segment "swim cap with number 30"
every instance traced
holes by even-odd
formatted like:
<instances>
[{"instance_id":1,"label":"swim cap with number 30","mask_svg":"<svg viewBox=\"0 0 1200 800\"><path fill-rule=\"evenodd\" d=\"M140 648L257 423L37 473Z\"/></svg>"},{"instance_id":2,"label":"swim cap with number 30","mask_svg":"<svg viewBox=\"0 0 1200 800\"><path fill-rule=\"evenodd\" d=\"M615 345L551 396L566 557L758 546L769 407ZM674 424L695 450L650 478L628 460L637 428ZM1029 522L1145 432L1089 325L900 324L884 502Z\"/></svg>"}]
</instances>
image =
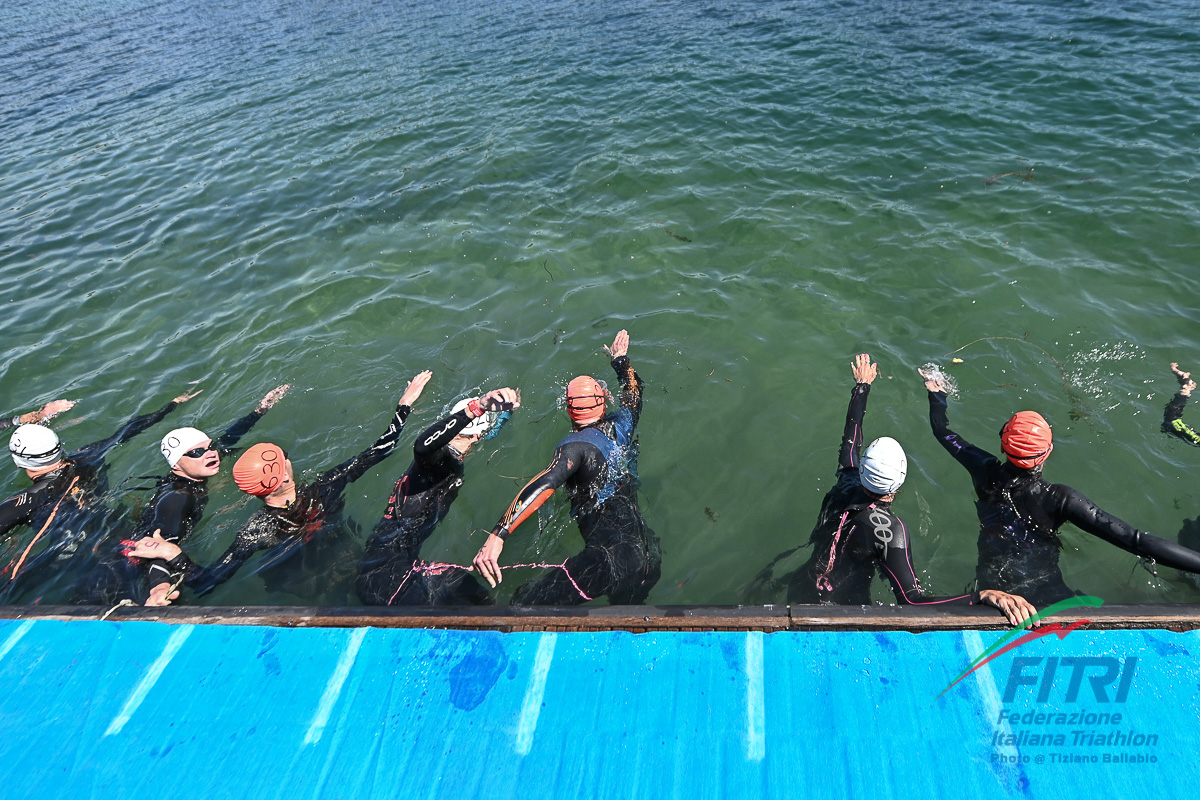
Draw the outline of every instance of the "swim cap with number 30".
<instances>
[{"instance_id":1,"label":"swim cap with number 30","mask_svg":"<svg viewBox=\"0 0 1200 800\"><path fill-rule=\"evenodd\" d=\"M233 477L237 485L243 492L256 496L266 496L275 491L287 476L286 455L279 446L269 443L260 443L251 447L237 460L232 470Z\"/></svg>"}]
</instances>

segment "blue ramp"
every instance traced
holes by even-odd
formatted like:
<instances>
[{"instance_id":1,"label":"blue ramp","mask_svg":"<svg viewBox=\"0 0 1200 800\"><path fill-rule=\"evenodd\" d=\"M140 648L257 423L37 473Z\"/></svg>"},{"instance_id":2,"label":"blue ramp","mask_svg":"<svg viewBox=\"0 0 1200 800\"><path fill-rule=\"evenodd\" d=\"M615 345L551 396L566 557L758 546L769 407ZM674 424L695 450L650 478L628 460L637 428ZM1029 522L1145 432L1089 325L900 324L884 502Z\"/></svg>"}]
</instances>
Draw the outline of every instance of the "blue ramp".
<instances>
[{"instance_id":1,"label":"blue ramp","mask_svg":"<svg viewBox=\"0 0 1200 800\"><path fill-rule=\"evenodd\" d=\"M754 797L848 798L1104 797L1152 791L1158 797L1181 797L1195 785L1200 668L1189 651L1200 646L1196 633L1077 630L1062 640L1050 635L1004 655L938 696L1000 633L519 633L386 629L293 629L38 620L0 622L0 771L6 797L105 798L325 798L560 797L604 800Z\"/></svg>"}]
</instances>

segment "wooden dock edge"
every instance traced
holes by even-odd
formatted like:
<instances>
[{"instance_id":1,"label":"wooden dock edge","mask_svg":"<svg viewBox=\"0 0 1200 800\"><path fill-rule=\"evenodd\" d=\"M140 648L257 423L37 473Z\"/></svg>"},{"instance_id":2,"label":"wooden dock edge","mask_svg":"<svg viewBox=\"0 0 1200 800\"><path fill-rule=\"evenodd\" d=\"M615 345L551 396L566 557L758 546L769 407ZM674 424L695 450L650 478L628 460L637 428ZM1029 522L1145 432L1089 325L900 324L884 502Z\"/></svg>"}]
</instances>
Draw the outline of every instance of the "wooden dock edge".
<instances>
[{"instance_id":1,"label":"wooden dock edge","mask_svg":"<svg viewBox=\"0 0 1200 800\"><path fill-rule=\"evenodd\" d=\"M1010 627L996 610L973 607L955 607L932 610L910 606L848 606L770 605L762 606L645 606L413 608L343 607L334 608L275 606L245 607L189 607L145 608L130 606L113 609L84 606L0 606L0 619L24 620L96 621L101 619L182 624L344 628L357 627L490 630L502 632L701 631L889 631L1002 630ZM1068 623L1085 618L1090 629L1162 629L1180 632L1200 628L1200 605L1118 605L1074 610L1054 615L1053 621Z\"/></svg>"}]
</instances>

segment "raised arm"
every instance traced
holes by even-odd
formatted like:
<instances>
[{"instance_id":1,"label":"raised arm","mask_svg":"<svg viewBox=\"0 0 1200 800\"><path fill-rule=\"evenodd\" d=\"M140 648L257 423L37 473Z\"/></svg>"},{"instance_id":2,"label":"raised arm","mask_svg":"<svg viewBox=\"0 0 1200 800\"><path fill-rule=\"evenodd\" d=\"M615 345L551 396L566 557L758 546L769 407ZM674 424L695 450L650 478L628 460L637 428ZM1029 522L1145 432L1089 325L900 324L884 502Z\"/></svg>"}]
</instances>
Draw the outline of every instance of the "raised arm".
<instances>
[{"instance_id":1,"label":"raised arm","mask_svg":"<svg viewBox=\"0 0 1200 800\"><path fill-rule=\"evenodd\" d=\"M871 362L869 355L864 353L856 356L851 366L855 382L848 408L839 456L839 468L847 469L857 467L859 453L864 439L862 426L871 385L878 375L877 364Z\"/></svg>"},{"instance_id":2,"label":"raised arm","mask_svg":"<svg viewBox=\"0 0 1200 800\"><path fill-rule=\"evenodd\" d=\"M399 400L388 427L371 446L359 454L319 476L315 482L326 485L324 491L335 493L342 490L345 486L359 478L394 451L405 422L412 410L412 406L419 397L432 375L432 371L422 371L410 382Z\"/></svg>"},{"instance_id":3,"label":"raised arm","mask_svg":"<svg viewBox=\"0 0 1200 800\"><path fill-rule=\"evenodd\" d=\"M464 408L436 422L417 437L414 446L414 457L419 460L426 458L435 453L465 431L471 425L472 421L488 413L498 413L502 415L500 419L504 421L512 410L520 407L519 394L515 389L507 388L493 390L481 397L471 399Z\"/></svg>"},{"instance_id":4,"label":"raised arm","mask_svg":"<svg viewBox=\"0 0 1200 800\"><path fill-rule=\"evenodd\" d=\"M1171 399L1164 410L1163 431L1176 436L1189 444L1200 446L1200 434L1183 422L1182 417L1183 411L1187 401L1196 387L1196 382L1191 379L1190 373L1180 370L1178 364L1173 362L1170 366L1179 381L1180 387L1178 391Z\"/></svg>"},{"instance_id":5,"label":"raised arm","mask_svg":"<svg viewBox=\"0 0 1200 800\"><path fill-rule=\"evenodd\" d=\"M251 412L230 425L214 444L217 450L223 453L233 449L241 438L250 431L253 427L292 387L288 384L284 384L272 390L262 398Z\"/></svg>"},{"instance_id":6,"label":"raised arm","mask_svg":"<svg viewBox=\"0 0 1200 800\"><path fill-rule=\"evenodd\" d=\"M190 393L185 393L173 399L162 408L157 411L135 417L126 422L118 431L106 439L91 444L74 453L74 457L84 456L94 459L100 458L110 449L115 446L126 442L160 421L179 406L200 394L204 390L197 390Z\"/></svg>"},{"instance_id":7,"label":"raised arm","mask_svg":"<svg viewBox=\"0 0 1200 800\"><path fill-rule=\"evenodd\" d=\"M632 437L632 431L639 421L643 397L643 384L633 367L628 355L629 337L627 331L621 329L616 336L612 345L604 347L612 359L611 365L617 376L620 387L618 402L619 408L628 411L630 416L628 436ZM619 445L627 442L618 441Z\"/></svg>"},{"instance_id":8,"label":"raised arm","mask_svg":"<svg viewBox=\"0 0 1200 800\"><path fill-rule=\"evenodd\" d=\"M945 450L974 475L989 463L997 460L993 455L971 444L949 427L947 411L948 403L947 387L940 374L932 370L919 370L928 391L929 415L932 430L935 437Z\"/></svg>"},{"instance_id":9,"label":"raised arm","mask_svg":"<svg viewBox=\"0 0 1200 800\"><path fill-rule=\"evenodd\" d=\"M23 414L19 414L9 418L0 418L0 430L4 430L24 424L46 423L55 416L74 407L75 401L61 399L47 403L37 410Z\"/></svg>"}]
</instances>

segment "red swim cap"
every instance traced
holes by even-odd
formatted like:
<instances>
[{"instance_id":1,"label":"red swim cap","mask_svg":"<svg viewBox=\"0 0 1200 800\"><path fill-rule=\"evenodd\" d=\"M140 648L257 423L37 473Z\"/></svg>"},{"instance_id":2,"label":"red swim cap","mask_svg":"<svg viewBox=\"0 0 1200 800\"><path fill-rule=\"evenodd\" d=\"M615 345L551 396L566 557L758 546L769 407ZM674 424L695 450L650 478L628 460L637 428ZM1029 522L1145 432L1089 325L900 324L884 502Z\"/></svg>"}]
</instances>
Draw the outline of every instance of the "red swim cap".
<instances>
[{"instance_id":1,"label":"red swim cap","mask_svg":"<svg viewBox=\"0 0 1200 800\"><path fill-rule=\"evenodd\" d=\"M260 443L249 448L235 463L232 470L233 477L237 485L243 492L256 496L266 496L275 491L287 476L286 455L279 446L269 443Z\"/></svg>"},{"instance_id":2,"label":"red swim cap","mask_svg":"<svg viewBox=\"0 0 1200 800\"><path fill-rule=\"evenodd\" d=\"M606 388L592 377L584 375L576 377L568 384L566 396L567 413L574 422L581 425L587 425L598 421L604 416L606 399L608 395Z\"/></svg>"},{"instance_id":3,"label":"red swim cap","mask_svg":"<svg viewBox=\"0 0 1200 800\"><path fill-rule=\"evenodd\" d=\"M1016 466L1028 469L1042 464L1049 456L1053 448L1052 433L1049 425L1041 415L1032 411L1022 411L1012 416L1001 430L1001 443L1003 451Z\"/></svg>"}]
</instances>

